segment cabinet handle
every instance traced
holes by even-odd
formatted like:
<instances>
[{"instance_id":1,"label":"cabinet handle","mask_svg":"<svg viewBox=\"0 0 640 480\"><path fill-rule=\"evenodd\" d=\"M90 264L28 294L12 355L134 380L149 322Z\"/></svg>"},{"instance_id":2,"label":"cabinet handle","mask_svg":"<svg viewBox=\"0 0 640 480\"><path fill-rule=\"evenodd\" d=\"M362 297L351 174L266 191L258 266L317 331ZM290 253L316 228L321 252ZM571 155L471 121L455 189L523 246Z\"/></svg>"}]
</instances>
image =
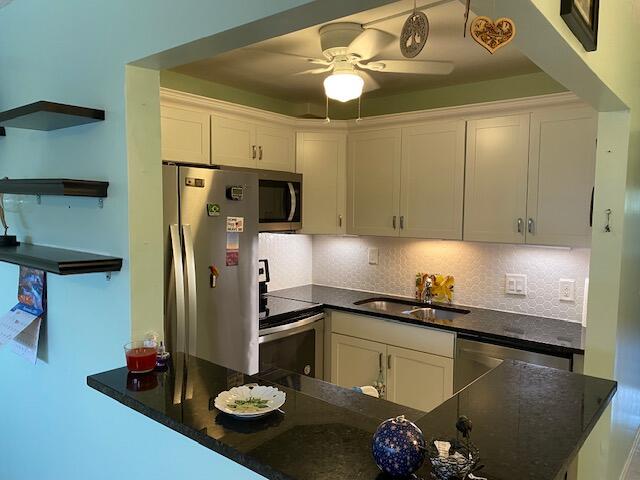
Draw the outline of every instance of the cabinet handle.
<instances>
[{"instance_id":1,"label":"cabinet handle","mask_svg":"<svg viewBox=\"0 0 640 480\"><path fill-rule=\"evenodd\" d=\"M400 217L400 229L404 229L404 217L402 214Z\"/></svg>"},{"instance_id":2,"label":"cabinet handle","mask_svg":"<svg viewBox=\"0 0 640 480\"><path fill-rule=\"evenodd\" d=\"M390 371L391 367L391 355L389 355L391 354L387 355L387 367Z\"/></svg>"},{"instance_id":3,"label":"cabinet handle","mask_svg":"<svg viewBox=\"0 0 640 480\"><path fill-rule=\"evenodd\" d=\"M523 233L523 220L522 218L518 218L517 221L517 232L519 233Z\"/></svg>"},{"instance_id":4,"label":"cabinet handle","mask_svg":"<svg viewBox=\"0 0 640 480\"><path fill-rule=\"evenodd\" d=\"M534 220L531 218L529 218L527 223L527 227L528 233L533 234L534 234Z\"/></svg>"},{"instance_id":5,"label":"cabinet handle","mask_svg":"<svg viewBox=\"0 0 640 480\"><path fill-rule=\"evenodd\" d=\"M338 217L338 221L339 227L342 227L343 219L342 220L342 215L339 215Z\"/></svg>"},{"instance_id":6,"label":"cabinet handle","mask_svg":"<svg viewBox=\"0 0 640 480\"><path fill-rule=\"evenodd\" d=\"M594 199L595 187L592 187L591 197L590 204L589 223L589 226L592 227L593 225L593 217Z\"/></svg>"},{"instance_id":7,"label":"cabinet handle","mask_svg":"<svg viewBox=\"0 0 640 480\"><path fill-rule=\"evenodd\" d=\"M252 145L252 159L256 159L257 154L256 151L256 146L254 145Z\"/></svg>"},{"instance_id":8,"label":"cabinet handle","mask_svg":"<svg viewBox=\"0 0 640 480\"><path fill-rule=\"evenodd\" d=\"M262 160L263 156L263 150L262 146L260 146L258 147L259 155L258 159L261 160Z\"/></svg>"},{"instance_id":9,"label":"cabinet handle","mask_svg":"<svg viewBox=\"0 0 640 480\"><path fill-rule=\"evenodd\" d=\"M398 218L394 215L392 218L392 224L394 231L396 228L396 218Z\"/></svg>"},{"instance_id":10,"label":"cabinet handle","mask_svg":"<svg viewBox=\"0 0 640 480\"><path fill-rule=\"evenodd\" d=\"M383 370L383 353L379 353L379 371L382 372Z\"/></svg>"}]
</instances>

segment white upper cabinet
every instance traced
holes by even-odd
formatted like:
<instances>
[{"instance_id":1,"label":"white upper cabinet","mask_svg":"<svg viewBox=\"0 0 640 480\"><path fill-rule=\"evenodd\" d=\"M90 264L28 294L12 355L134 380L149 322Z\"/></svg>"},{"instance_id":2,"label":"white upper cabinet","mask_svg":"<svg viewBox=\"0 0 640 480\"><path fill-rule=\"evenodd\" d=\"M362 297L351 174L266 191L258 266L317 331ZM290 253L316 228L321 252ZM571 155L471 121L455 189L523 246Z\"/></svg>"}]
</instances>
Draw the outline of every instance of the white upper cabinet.
<instances>
[{"instance_id":1,"label":"white upper cabinet","mask_svg":"<svg viewBox=\"0 0 640 480\"><path fill-rule=\"evenodd\" d=\"M431 122L402 129L402 148L400 210L400 236L413 237L447 239L462 239L463 203L464 193L465 135L465 121Z\"/></svg>"},{"instance_id":2,"label":"white upper cabinet","mask_svg":"<svg viewBox=\"0 0 640 480\"><path fill-rule=\"evenodd\" d=\"M527 180L529 146L529 114L523 114L469 121L467 127L466 177L464 209L464 240L514 243L524 243L526 226Z\"/></svg>"},{"instance_id":3,"label":"white upper cabinet","mask_svg":"<svg viewBox=\"0 0 640 480\"><path fill-rule=\"evenodd\" d=\"M530 144L526 242L530 244L572 246L589 246L591 237L590 214L592 191L594 186L597 121L596 112L588 108L578 108L543 111L532 115Z\"/></svg>"},{"instance_id":4,"label":"white upper cabinet","mask_svg":"<svg viewBox=\"0 0 640 480\"><path fill-rule=\"evenodd\" d=\"M211 118L211 141L212 163L218 165L286 171L295 171L295 138L293 128L284 126L271 126L250 121L238 116L231 115L213 114Z\"/></svg>"},{"instance_id":5,"label":"white upper cabinet","mask_svg":"<svg viewBox=\"0 0 640 480\"><path fill-rule=\"evenodd\" d=\"M295 134L293 128L288 127L272 126L256 124L256 138L255 142L258 150L257 155L257 168L271 170L286 171L295 172Z\"/></svg>"},{"instance_id":6,"label":"white upper cabinet","mask_svg":"<svg viewBox=\"0 0 640 480\"><path fill-rule=\"evenodd\" d=\"M387 129L349 134L347 202L348 233L362 235L397 236L399 231L400 176L401 168L401 130L397 128Z\"/></svg>"},{"instance_id":7,"label":"white upper cabinet","mask_svg":"<svg viewBox=\"0 0 640 480\"><path fill-rule=\"evenodd\" d=\"M162 160L166 161L203 164L208 165L210 161L209 113L202 110L166 105L161 105L161 140Z\"/></svg>"},{"instance_id":8,"label":"white upper cabinet","mask_svg":"<svg viewBox=\"0 0 640 480\"><path fill-rule=\"evenodd\" d=\"M302 233L309 234L342 234L346 232L346 146L347 140L346 133L297 132L296 165L297 172L303 174L303 226Z\"/></svg>"},{"instance_id":9,"label":"white upper cabinet","mask_svg":"<svg viewBox=\"0 0 640 480\"><path fill-rule=\"evenodd\" d=\"M221 115L211 115L211 142L212 164L241 167L256 168L257 160L256 133L254 125L246 120L231 116Z\"/></svg>"}]
</instances>

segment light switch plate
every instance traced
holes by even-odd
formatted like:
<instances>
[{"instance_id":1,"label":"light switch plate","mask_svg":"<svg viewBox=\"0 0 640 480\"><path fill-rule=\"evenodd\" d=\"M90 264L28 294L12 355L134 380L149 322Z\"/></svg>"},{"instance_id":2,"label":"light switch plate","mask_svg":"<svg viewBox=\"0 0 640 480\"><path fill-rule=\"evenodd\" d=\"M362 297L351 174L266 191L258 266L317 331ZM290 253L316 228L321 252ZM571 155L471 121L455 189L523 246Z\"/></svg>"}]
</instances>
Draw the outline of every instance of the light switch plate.
<instances>
[{"instance_id":1,"label":"light switch plate","mask_svg":"<svg viewBox=\"0 0 640 480\"><path fill-rule=\"evenodd\" d=\"M371 265L377 265L379 262L379 249L377 248L369 248L368 251L368 263Z\"/></svg>"},{"instance_id":2,"label":"light switch plate","mask_svg":"<svg viewBox=\"0 0 640 480\"><path fill-rule=\"evenodd\" d=\"M527 276L523 274L513 274L507 273L505 277L505 293L512 295L518 295L527 296Z\"/></svg>"},{"instance_id":3,"label":"light switch plate","mask_svg":"<svg viewBox=\"0 0 640 480\"><path fill-rule=\"evenodd\" d=\"M571 279L559 279L559 301L574 302L575 300L575 280Z\"/></svg>"}]
</instances>

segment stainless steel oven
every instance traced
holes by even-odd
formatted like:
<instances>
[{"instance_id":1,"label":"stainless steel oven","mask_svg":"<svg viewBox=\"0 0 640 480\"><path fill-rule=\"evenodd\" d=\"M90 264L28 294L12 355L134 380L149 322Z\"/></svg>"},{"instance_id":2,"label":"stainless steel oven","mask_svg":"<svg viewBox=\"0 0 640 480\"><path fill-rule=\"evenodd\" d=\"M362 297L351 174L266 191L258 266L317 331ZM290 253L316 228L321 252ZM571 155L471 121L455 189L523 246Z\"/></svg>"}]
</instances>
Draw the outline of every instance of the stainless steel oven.
<instances>
[{"instance_id":1,"label":"stainless steel oven","mask_svg":"<svg viewBox=\"0 0 640 480\"><path fill-rule=\"evenodd\" d=\"M275 367L316 378L323 379L324 355L324 313L299 316L285 324L259 330L259 361L261 370Z\"/></svg>"},{"instance_id":2,"label":"stainless steel oven","mask_svg":"<svg viewBox=\"0 0 640 480\"><path fill-rule=\"evenodd\" d=\"M294 231L302 228L302 175L289 172L285 172L262 170L257 170L259 181L259 231L263 232L284 231Z\"/></svg>"}]
</instances>

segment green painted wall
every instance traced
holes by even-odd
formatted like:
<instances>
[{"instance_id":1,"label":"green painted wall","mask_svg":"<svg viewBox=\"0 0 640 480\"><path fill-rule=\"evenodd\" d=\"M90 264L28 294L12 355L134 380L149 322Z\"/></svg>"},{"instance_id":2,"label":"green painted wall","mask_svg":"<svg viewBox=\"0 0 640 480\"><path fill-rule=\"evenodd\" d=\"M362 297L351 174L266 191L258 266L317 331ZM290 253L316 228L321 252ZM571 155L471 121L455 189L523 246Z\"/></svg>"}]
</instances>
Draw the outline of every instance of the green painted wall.
<instances>
[{"instance_id":1,"label":"green painted wall","mask_svg":"<svg viewBox=\"0 0 640 480\"><path fill-rule=\"evenodd\" d=\"M297 111L297 105L296 103L263 95L229 86L193 77L171 71L164 70L160 72L160 85L163 87L211 98L217 99L287 115L295 115Z\"/></svg>"},{"instance_id":2,"label":"green painted wall","mask_svg":"<svg viewBox=\"0 0 640 480\"><path fill-rule=\"evenodd\" d=\"M362 99L362 116L370 116L455 106L502 100L563 92L565 88L543 72L529 74L471 83L407 92L384 96L376 96L369 98L365 94ZM357 118L357 102L352 102L335 109L335 116L342 118Z\"/></svg>"},{"instance_id":3,"label":"green painted wall","mask_svg":"<svg viewBox=\"0 0 640 480\"><path fill-rule=\"evenodd\" d=\"M485 81L407 92L384 96L369 97L365 94L362 99L362 116L371 116L470 104L563 92L567 89L543 72L535 73ZM324 116L324 105L296 103L259 94L169 71L162 71L160 77L161 86L177 90L288 115L296 116L300 112L311 108L313 112L320 116ZM330 102L330 117L336 119L348 119L357 118L357 101L344 104L337 102Z\"/></svg>"}]
</instances>

